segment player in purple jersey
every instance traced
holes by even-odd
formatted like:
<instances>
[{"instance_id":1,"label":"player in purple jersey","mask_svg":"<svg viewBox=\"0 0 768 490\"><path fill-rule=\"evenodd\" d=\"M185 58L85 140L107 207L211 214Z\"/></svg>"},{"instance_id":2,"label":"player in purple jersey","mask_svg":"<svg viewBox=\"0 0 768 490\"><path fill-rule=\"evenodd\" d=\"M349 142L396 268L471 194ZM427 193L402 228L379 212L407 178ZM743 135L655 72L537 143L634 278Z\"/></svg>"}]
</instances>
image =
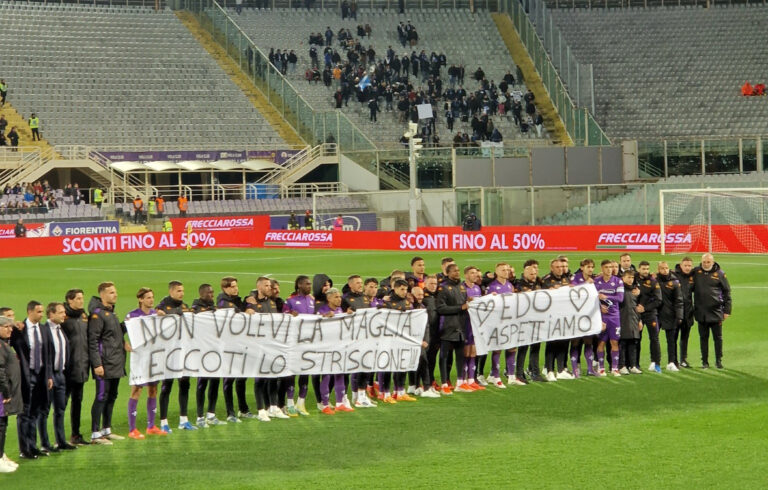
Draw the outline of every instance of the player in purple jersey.
<instances>
[{"instance_id":1,"label":"player in purple jersey","mask_svg":"<svg viewBox=\"0 0 768 490\"><path fill-rule=\"evenodd\" d=\"M300 314L313 315L314 311L315 300L311 293L312 291L312 283L308 276L301 275L296 278L294 292L285 302L283 308L283 312L296 316ZM286 398L287 396L287 410L289 415L294 411L300 415L309 416L305 404L308 391L309 376L305 375L298 376L299 390L298 399L294 406L295 380L295 376L287 381Z\"/></svg>"},{"instance_id":2,"label":"player in purple jersey","mask_svg":"<svg viewBox=\"0 0 768 490\"><path fill-rule=\"evenodd\" d=\"M511 294L515 292L514 286L509 279L511 269L508 263L503 262L497 264L495 268L495 279L488 285L487 294ZM494 351L492 354L492 363L490 376L487 379L487 383L504 390L506 386L500 377L500 357L501 351ZM516 384L514 373L515 373L515 363L516 349L508 349L505 353L506 369L506 373L509 384Z\"/></svg>"},{"instance_id":3,"label":"player in purple jersey","mask_svg":"<svg viewBox=\"0 0 768 490\"><path fill-rule=\"evenodd\" d=\"M152 434L164 436L169 433L155 426L155 419L157 406L158 382L152 382L144 385L137 385L131 386L131 391L128 403L128 412L129 432L128 437L139 440L146 438L136 427L137 410L138 402L144 386L147 386L148 396L146 405L147 413L147 434ZM138 291L136 296L138 300L138 308L131 311L126 315L125 320L146 316L155 315L153 289L142 287Z\"/></svg>"},{"instance_id":4,"label":"player in purple jersey","mask_svg":"<svg viewBox=\"0 0 768 490\"><path fill-rule=\"evenodd\" d=\"M320 391L323 407L321 413L328 415L333 415L338 412L350 412L354 411L349 401L346 396L346 391L344 374L325 374L321 376ZM342 297L341 292L335 288L331 288L326 291L326 302L317 308L316 314L325 317L332 317L336 315L340 315L344 313L341 307ZM333 387L335 394L336 404L335 408L330 405L330 383L333 379Z\"/></svg>"},{"instance_id":5,"label":"player in purple jersey","mask_svg":"<svg viewBox=\"0 0 768 490\"><path fill-rule=\"evenodd\" d=\"M620 331L621 331L619 307L624 295L624 285L623 280L613 274L613 261L606 259L601 262L601 275L594 280L600 302L603 330L599 336L598 351L598 367L600 376L605 376L604 363L604 353L606 341L610 341L611 349L611 371L614 376L620 376L618 368Z\"/></svg>"},{"instance_id":6,"label":"player in purple jersey","mask_svg":"<svg viewBox=\"0 0 768 490\"><path fill-rule=\"evenodd\" d=\"M571 339L571 346L570 355L573 374L575 378L579 378L581 373L580 366L580 356L581 346L584 345L584 353L587 366L587 371L588 375L596 375L593 364L594 358L594 343L593 341L596 336L587 336ZM595 264L593 260L589 258L585 258L580 263L580 269L576 272L571 280L573 286L595 282L593 276Z\"/></svg>"},{"instance_id":7,"label":"player in purple jersey","mask_svg":"<svg viewBox=\"0 0 768 490\"><path fill-rule=\"evenodd\" d=\"M464 353L466 359L464 373L457 381L457 386L456 391L460 392L467 391L476 391L486 389L477 383L476 376L476 359L477 355L473 332L468 314L466 320L466 335ZM476 267L471 265L464 268L464 284L468 301L472 301L473 298L482 296L482 291L481 287L478 283L481 275L480 270Z\"/></svg>"}]
</instances>

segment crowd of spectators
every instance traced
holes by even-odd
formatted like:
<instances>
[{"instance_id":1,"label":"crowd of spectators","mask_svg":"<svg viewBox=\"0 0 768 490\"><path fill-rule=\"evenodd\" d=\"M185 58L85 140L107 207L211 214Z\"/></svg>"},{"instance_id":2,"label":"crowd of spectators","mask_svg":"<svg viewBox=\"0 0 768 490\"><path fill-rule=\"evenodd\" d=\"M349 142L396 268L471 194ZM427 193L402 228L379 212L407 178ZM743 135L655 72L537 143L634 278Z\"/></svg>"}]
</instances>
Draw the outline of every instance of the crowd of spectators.
<instances>
[{"instance_id":1,"label":"crowd of spectators","mask_svg":"<svg viewBox=\"0 0 768 490\"><path fill-rule=\"evenodd\" d=\"M401 123L414 122L419 124L420 135L429 146L440 142L435 123L438 118L444 117L445 128L452 134L457 121L469 123L471 132L458 134L453 139L454 143L464 145L485 141L502 142L504 137L494 123L494 119L503 117L514 122L522 134L534 133L542 137L543 119L536 108L533 92L524 93L510 69L498 83L488 79L480 66L470 74L462 63L449 63L446 54L413 49L399 55L390 44L385 53L377 53L372 45L363 44L371 35L371 26L358 25L356 38L347 27L334 32L329 25L324 32L312 32L309 37L309 66L304 75L308 83L322 84L332 90L333 106L338 109L349 106L350 101L358 103L363 110L367 110L372 123L378 122L381 112L389 112ZM402 46L415 47L418 43L417 28L410 21L398 23L397 34ZM296 57L293 51L270 50L270 61L283 72L290 71ZM432 118L419 117L418 105L430 104L432 111Z\"/></svg>"},{"instance_id":2,"label":"crowd of spectators","mask_svg":"<svg viewBox=\"0 0 768 490\"><path fill-rule=\"evenodd\" d=\"M13 185L7 184L3 191L3 197L0 201L0 213L4 214L35 213L44 213L57 208L59 204L54 191L49 184L47 180L39 181L32 183L24 183ZM78 189L77 194L81 195ZM69 195L74 196L74 192ZM11 196L17 196L12 199Z\"/></svg>"}]
</instances>

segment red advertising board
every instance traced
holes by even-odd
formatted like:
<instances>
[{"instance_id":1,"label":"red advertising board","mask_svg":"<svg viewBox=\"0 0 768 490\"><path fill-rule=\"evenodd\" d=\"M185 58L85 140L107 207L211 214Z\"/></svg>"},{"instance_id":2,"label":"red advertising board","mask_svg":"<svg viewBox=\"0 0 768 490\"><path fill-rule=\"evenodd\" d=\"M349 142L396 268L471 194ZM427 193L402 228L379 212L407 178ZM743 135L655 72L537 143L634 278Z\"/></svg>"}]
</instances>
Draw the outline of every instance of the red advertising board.
<instances>
[{"instance_id":1,"label":"red advertising board","mask_svg":"<svg viewBox=\"0 0 768 490\"><path fill-rule=\"evenodd\" d=\"M15 224L0 224L0 239L7 238L15 238ZM25 223L25 227L27 231L27 236L35 236L38 232L44 228L44 224L40 223Z\"/></svg>"},{"instance_id":2,"label":"red advertising board","mask_svg":"<svg viewBox=\"0 0 768 490\"><path fill-rule=\"evenodd\" d=\"M246 217L184 218L173 219L174 229L173 233L152 233L32 238L0 240L0 257L9 257L85 254L150 250L197 249L220 248L314 248L348 250L431 251L478 251L482 252L549 251L585 251L618 250L660 252L659 228L653 225L589 226L488 227L478 232L464 232L457 228L422 228L415 232L344 231L338 232L321 230L269 231L269 216ZM745 253L763 253L768 251L768 226L761 225L703 227L691 226L671 227L666 234L666 250L671 253L701 252L708 251L710 242L714 252Z\"/></svg>"}]
</instances>

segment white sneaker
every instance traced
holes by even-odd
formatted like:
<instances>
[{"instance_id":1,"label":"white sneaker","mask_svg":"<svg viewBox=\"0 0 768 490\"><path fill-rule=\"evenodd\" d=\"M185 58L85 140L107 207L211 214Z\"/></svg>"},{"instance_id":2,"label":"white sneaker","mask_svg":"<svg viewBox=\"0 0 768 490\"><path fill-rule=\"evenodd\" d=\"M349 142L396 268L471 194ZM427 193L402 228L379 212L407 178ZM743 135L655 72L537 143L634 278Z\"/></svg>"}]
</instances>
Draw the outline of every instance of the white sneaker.
<instances>
[{"instance_id":1,"label":"white sneaker","mask_svg":"<svg viewBox=\"0 0 768 490\"><path fill-rule=\"evenodd\" d=\"M556 375L552 372L547 372L546 374L546 378L548 382L556 382L557 380L557 379Z\"/></svg>"},{"instance_id":2,"label":"white sneaker","mask_svg":"<svg viewBox=\"0 0 768 490\"><path fill-rule=\"evenodd\" d=\"M567 370L564 370L560 372L556 376L558 380L570 380L574 379L574 376L570 374Z\"/></svg>"},{"instance_id":3,"label":"white sneaker","mask_svg":"<svg viewBox=\"0 0 768 490\"><path fill-rule=\"evenodd\" d=\"M427 390L423 390L420 396L424 398L440 398L440 396L433 388Z\"/></svg>"},{"instance_id":4,"label":"white sneaker","mask_svg":"<svg viewBox=\"0 0 768 490\"><path fill-rule=\"evenodd\" d=\"M18 467L10 465L9 463L4 460L0 460L0 473L11 473L16 471Z\"/></svg>"},{"instance_id":5,"label":"white sneaker","mask_svg":"<svg viewBox=\"0 0 768 490\"><path fill-rule=\"evenodd\" d=\"M630 372L626 367L622 367L619 371L621 375L629 375L630 373Z\"/></svg>"},{"instance_id":6,"label":"white sneaker","mask_svg":"<svg viewBox=\"0 0 768 490\"><path fill-rule=\"evenodd\" d=\"M416 394L416 387L412 385L409 385L407 389L407 394L412 395Z\"/></svg>"},{"instance_id":7,"label":"white sneaker","mask_svg":"<svg viewBox=\"0 0 768 490\"><path fill-rule=\"evenodd\" d=\"M271 420L268 414L267 410L261 409L263 410L259 410L257 416L257 420L258 420L262 422L267 422L271 421Z\"/></svg>"},{"instance_id":8,"label":"white sneaker","mask_svg":"<svg viewBox=\"0 0 768 490\"><path fill-rule=\"evenodd\" d=\"M477 376L477 383L482 386L488 386L489 383L483 375L482 374Z\"/></svg>"},{"instance_id":9,"label":"white sneaker","mask_svg":"<svg viewBox=\"0 0 768 490\"><path fill-rule=\"evenodd\" d=\"M679 368L673 363L670 362L667 366L666 369L667 371L674 372L679 372Z\"/></svg>"},{"instance_id":10,"label":"white sneaker","mask_svg":"<svg viewBox=\"0 0 768 490\"><path fill-rule=\"evenodd\" d=\"M270 406L270 407L267 413L270 418L288 419L290 417L284 413L276 406Z\"/></svg>"},{"instance_id":11,"label":"white sneaker","mask_svg":"<svg viewBox=\"0 0 768 490\"><path fill-rule=\"evenodd\" d=\"M509 385L520 386L526 386L526 384L515 376L510 376L507 378L512 380L508 382Z\"/></svg>"},{"instance_id":12,"label":"white sneaker","mask_svg":"<svg viewBox=\"0 0 768 490\"><path fill-rule=\"evenodd\" d=\"M548 370L547 368L543 368L541 371L541 375L548 378Z\"/></svg>"},{"instance_id":13,"label":"white sneaker","mask_svg":"<svg viewBox=\"0 0 768 490\"><path fill-rule=\"evenodd\" d=\"M655 370L655 366L656 366L654 362L651 362L648 369L649 371L653 371Z\"/></svg>"},{"instance_id":14,"label":"white sneaker","mask_svg":"<svg viewBox=\"0 0 768 490\"><path fill-rule=\"evenodd\" d=\"M360 408L371 408L375 405L372 405L370 401L367 397L359 396L355 403L355 407Z\"/></svg>"},{"instance_id":15,"label":"white sneaker","mask_svg":"<svg viewBox=\"0 0 768 490\"><path fill-rule=\"evenodd\" d=\"M420 396L425 390L420 386L415 389L413 394L417 396Z\"/></svg>"},{"instance_id":16,"label":"white sneaker","mask_svg":"<svg viewBox=\"0 0 768 490\"><path fill-rule=\"evenodd\" d=\"M322 403L318 403L316 404L318 411L322 411L324 409L324 405Z\"/></svg>"},{"instance_id":17,"label":"white sneaker","mask_svg":"<svg viewBox=\"0 0 768 490\"><path fill-rule=\"evenodd\" d=\"M7 464L14 467L18 467L20 465L19 464L9 458L8 458L7 454L3 454L2 458L2 462L3 461Z\"/></svg>"},{"instance_id":18,"label":"white sneaker","mask_svg":"<svg viewBox=\"0 0 768 490\"><path fill-rule=\"evenodd\" d=\"M358 399L358 393L357 391L353 391L352 394L352 401L353 403L357 403Z\"/></svg>"},{"instance_id":19,"label":"white sneaker","mask_svg":"<svg viewBox=\"0 0 768 490\"><path fill-rule=\"evenodd\" d=\"M633 367L628 371L632 374L642 374L642 372L639 368L635 367Z\"/></svg>"},{"instance_id":20,"label":"white sneaker","mask_svg":"<svg viewBox=\"0 0 768 490\"><path fill-rule=\"evenodd\" d=\"M601 377L606 377L606 373L605 369L600 369L598 372L598 376Z\"/></svg>"},{"instance_id":21,"label":"white sneaker","mask_svg":"<svg viewBox=\"0 0 768 490\"><path fill-rule=\"evenodd\" d=\"M597 370L598 368L598 364L597 360L593 359L592 364L593 370Z\"/></svg>"},{"instance_id":22,"label":"white sneaker","mask_svg":"<svg viewBox=\"0 0 768 490\"><path fill-rule=\"evenodd\" d=\"M616 377L620 377L621 375L620 371L617 369L613 369L611 372L612 375Z\"/></svg>"}]
</instances>

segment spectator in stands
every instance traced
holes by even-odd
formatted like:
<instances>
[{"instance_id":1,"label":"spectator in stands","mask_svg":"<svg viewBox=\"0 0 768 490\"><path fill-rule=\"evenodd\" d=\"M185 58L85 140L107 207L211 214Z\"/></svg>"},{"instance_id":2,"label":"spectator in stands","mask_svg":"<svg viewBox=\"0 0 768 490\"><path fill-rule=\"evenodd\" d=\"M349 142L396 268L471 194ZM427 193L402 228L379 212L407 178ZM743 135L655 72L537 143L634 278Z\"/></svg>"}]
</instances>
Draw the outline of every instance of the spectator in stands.
<instances>
[{"instance_id":1,"label":"spectator in stands","mask_svg":"<svg viewBox=\"0 0 768 490\"><path fill-rule=\"evenodd\" d=\"M297 230L300 228L299 225L298 220L294 212L291 212L290 215L287 226L288 231L289 230Z\"/></svg>"},{"instance_id":2,"label":"spectator in stands","mask_svg":"<svg viewBox=\"0 0 768 490\"><path fill-rule=\"evenodd\" d=\"M332 42L333 40L334 34L329 25L327 28L325 32L325 45L328 47L332 46Z\"/></svg>"},{"instance_id":3,"label":"spectator in stands","mask_svg":"<svg viewBox=\"0 0 768 490\"><path fill-rule=\"evenodd\" d=\"M534 118L533 121L536 128L537 133L537 137L540 138L542 137L543 122L543 118L540 113L537 113Z\"/></svg>"},{"instance_id":4,"label":"spectator in stands","mask_svg":"<svg viewBox=\"0 0 768 490\"><path fill-rule=\"evenodd\" d=\"M346 19L349 15L349 4L347 0L344 0L341 5L341 14L342 20Z\"/></svg>"},{"instance_id":5,"label":"spectator in stands","mask_svg":"<svg viewBox=\"0 0 768 490\"><path fill-rule=\"evenodd\" d=\"M4 115L0 115L0 134L4 134L8 123Z\"/></svg>"},{"instance_id":6,"label":"spectator in stands","mask_svg":"<svg viewBox=\"0 0 768 490\"><path fill-rule=\"evenodd\" d=\"M313 224L314 220L310 210L306 210L304 220L304 228L310 230L314 229L313 228Z\"/></svg>"},{"instance_id":7,"label":"spectator in stands","mask_svg":"<svg viewBox=\"0 0 768 490\"><path fill-rule=\"evenodd\" d=\"M0 107L4 107L6 101L7 95L7 90L8 88L6 83L4 79L0 79Z\"/></svg>"},{"instance_id":8,"label":"spectator in stands","mask_svg":"<svg viewBox=\"0 0 768 490\"><path fill-rule=\"evenodd\" d=\"M309 50L309 54L311 62L311 68L315 68L319 67L318 58L317 48L313 45L311 45Z\"/></svg>"},{"instance_id":9,"label":"spectator in stands","mask_svg":"<svg viewBox=\"0 0 768 490\"><path fill-rule=\"evenodd\" d=\"M296 72L296 68L298 60L298 58L294 50L290 50L289 54L287 56L287 60L290 74L294 74Z\"/></svg>"},{"instance_id":10,"label":"spectator in stands","mask_svg":"<svg viewBox=\"0 0 768 490\"><path fill-rule=\"evenodd\" d=\"M490 141L496 143L501 143L503 139L501 134L498 128L494 128L492 133L490 137Z\"/></svg>"},{"instance_id":11,"label":"spectator in stands","mask_svg":"<svg viewBox=\"0 0 768 490\"><path fill-rule=\"evenodd\" d=\"M7 143L5 135L2 133L0 133L0 146L5 147L3 146L7 146Z\"/></svg>"},{"instance_id":12,"label":"spectator in stands","mask_svg":"<svg viewBox=\"0 0 768 490\"><path fill-rule=\"evenodd\" d=\"M343 95L340 88L337 90L334 95L335 107L337 109L341 109L343 100Z\"/></svg>"},{"instance_id":13,"label":"spectator in stands","mask_svg":"<svg viewBox=\"0 0 768 490\"><path fill-rule=\"evenodd\" d=\"M188 200L186 196L183 195L178 197L177 203L179 210L180 217L181 216L186 216L188 205Z\"/></svg>"},{"instance_id":14,"label":"spectator in stands","mask_svg":"<svg viewBox=\"0 0 768 490\"><path fill-rule=\"evenodd\" d=\"M741 88L741 92L743 96L752 96L753 94L753 88L751 84L747 81L746 81L744 85Z\"/></svg>"},{"instance_id":15,"label":"spectator in stands","mask_svg":"<svg viewBox=\"0 0 768 490\"><path fill-rule=\"evenodd\" d=\"M235 9L237 14L240 15L242 12L242 4L243 0L235 0Z\"/></svg>"},{"instance_id":16,"label":"spectator in stands","mask_svg":"<svg viewBox=\"0 0 768 490\"><path fill-rule=\"evenodd\" d=\"M349 5L349 14L352 19L357 20L357 5L356 0L352 0Z\"/></svg>"},{"instance_id":17,"label":"spectator in stands","mask_svg":"<svg viewBox=\"0 0 768 490\"><path fill-rule=\"evenodd\" d=\"M411 47L414 47L418 42L419 37L416 28L408 20L408 24L406 26L406 34L408 42Z\"/></svg>"},{"instance_id":18,"label":"spectator in stands","mask_svg":"<svg viewBox=\"0 0 768 490\"><path fill-rule=\"evenodd\" d=\"M370 112L370 120L373 122L377 122L377 115L379 111L379 107L377 98L373 97L368 103L369 108Z\"/></svg>"},{"instance_id":19,"label":"spectator in stands","mask_svg":"<svg viewBox=\"0 0 768 490\"><path fill-rule=\"evenodd\" d=\"M473 77L476 81L480 82L485 79L485 74L481 67L478 67L473 76Z\"/></svg>"},{"instance_id":20,"label":"spectator in stands","mask_svg":"<svg viewBox=\"0 0 768 490\"><path fill-rule=\"evenodd\" d=\"M404 14L405 6L405 0L398 0L398 4L399 12L400 14Z\"/></svg>"},{"instance_id":21,"label":"spectator in stands","mask_svg":"<svg viewBox=\"0 0 768 490\"><path fill-rule=\"evenodd\" d=\"M15 235L17 238L22 237L26 237L26 233L27 231L22 218L19 218L16 224L14 229Z\"/></svg>"},{"instance_id":22,"label":"spectator in stands","mask_svg":"<svg viewBox=\"0 0 768 490\"><path fill-rule=\"evenodd\" d=\"M78 183L74 183L73 186L72 190L73 204L78 205L81 203L82 198L82 194L79 188L79 187Z\"/></svg>"},{"instance_id":23,"label":"spectator in stands","mask_svg":"<svg viewBox=\"0 0 768 490\"><path fill-rule=\"evenodd\" d=\"M38 118L35 113L32 113L28 122L32 133L32 140L35 141L35 140L39 141L40 139L39 127L40 123Z\"/></svg>"}]
</instances>

